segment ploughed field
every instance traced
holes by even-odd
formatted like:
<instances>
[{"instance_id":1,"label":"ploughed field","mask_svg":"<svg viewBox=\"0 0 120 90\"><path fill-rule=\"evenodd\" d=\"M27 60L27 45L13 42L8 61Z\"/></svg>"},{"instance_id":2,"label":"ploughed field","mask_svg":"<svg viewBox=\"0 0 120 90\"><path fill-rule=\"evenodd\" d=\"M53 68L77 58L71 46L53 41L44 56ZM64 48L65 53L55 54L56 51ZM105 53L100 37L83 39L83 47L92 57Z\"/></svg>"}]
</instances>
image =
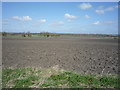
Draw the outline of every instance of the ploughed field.
<instances>
[{"instance_id":1,"label":"ploughed field","mask_svg":"<svg viewBox=\"0 0 120 90\"><path fill-rule=\"evenodd\" d=\"M61 69L83 73L96 74L114 74L118 73L118 43L117 39L109 39L83 38L73 38L51 37L47 38L43 37L4 37L2 40L2 64L3 68L7 68L12 67L12 68L29 67L48 68L52 67L57 66Z\"/></svg>"}]
</instances>

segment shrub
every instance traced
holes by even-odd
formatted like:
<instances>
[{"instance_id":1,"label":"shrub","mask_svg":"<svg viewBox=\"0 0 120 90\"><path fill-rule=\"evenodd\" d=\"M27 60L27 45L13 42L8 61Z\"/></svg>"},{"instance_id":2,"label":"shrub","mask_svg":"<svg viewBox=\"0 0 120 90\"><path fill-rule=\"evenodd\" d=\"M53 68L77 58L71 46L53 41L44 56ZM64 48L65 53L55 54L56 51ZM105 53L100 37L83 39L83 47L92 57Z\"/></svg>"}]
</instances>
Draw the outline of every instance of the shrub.
<instances>
[{"instance_id":1,"label":"shrub","mask_svg":"<svg viewBox=\"0 0 120 90\"><path fill-rule=\"evenodd\" d=\"M2 36L7 36L7 34L8 33L4 32L3 31Z\"/></svg>"},{"instance_id":2,"label":"shrub","mask_svg":"<svg viewBox=\"0 0 120 90\"><path fill-rule=\"evenodd\" d=\"M22 37L26 37L26 34L24 33L22 33Z\"/></svg>"},{"instance_id":3,"label":"shrub","mask_svg":"<svg viewBox=\"0 0 120 90\"><path fill-rule=\"evenodd\" d=\"M41 36L47 37L60 36L60 34L54 33L45 32L38 34Z\"/></svg>"},{"instance_id":4,"label":"shrub","mask_svg":"<svg viewBox=\"0 0 120 90\"><path fill-rule=\"evenodd\" d=\"M31 37L33 35L29 32L27 33L28 37Z\"/></svg>"}]
</instances>

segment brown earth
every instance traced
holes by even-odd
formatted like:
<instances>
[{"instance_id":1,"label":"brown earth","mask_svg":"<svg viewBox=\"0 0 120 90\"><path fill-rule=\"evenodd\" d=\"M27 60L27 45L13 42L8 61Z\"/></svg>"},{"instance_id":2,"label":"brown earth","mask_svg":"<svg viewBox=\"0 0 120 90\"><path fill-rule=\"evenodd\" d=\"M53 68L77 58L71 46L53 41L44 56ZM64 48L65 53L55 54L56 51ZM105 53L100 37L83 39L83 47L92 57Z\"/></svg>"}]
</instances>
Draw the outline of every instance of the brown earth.
<instances>
[{"instance_id":1,"label":"brown earth","mask_svg":"<svg viewBox=\"0 0 120 90\"><path fill-rule=\"evenodd\" d=\"M14 67L12 68L25 67L36 67L47 68L52 67L58 65L60 69L61 68L67 70L74 71L82 73L90 73L105 74L109 74L109 73L113 74L117 73L118 69L117 66L118 68L118 43L116 39L90 39L70 38L62 38L58 37L54 38L43 38L33 37L29 38L25 37L4 37L2 41L2 60L3 68Z\"/></svg>"}]
</instances>

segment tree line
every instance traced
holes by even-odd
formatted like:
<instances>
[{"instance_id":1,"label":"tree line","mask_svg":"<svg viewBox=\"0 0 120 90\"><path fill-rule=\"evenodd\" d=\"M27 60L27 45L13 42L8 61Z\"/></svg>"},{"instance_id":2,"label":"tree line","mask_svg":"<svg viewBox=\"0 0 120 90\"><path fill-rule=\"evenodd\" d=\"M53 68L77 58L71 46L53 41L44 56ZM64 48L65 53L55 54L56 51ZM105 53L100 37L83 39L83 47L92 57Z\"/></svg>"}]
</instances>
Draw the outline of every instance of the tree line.
<instances>
[{"instance_id":1,"label":"tree line","mask_svg":"<svg viewBox=\"0 0 120 90\"><path fill-rule=\"evenodd\" d=\"M11 36L20 35L23 37L33 37L31 36L35 35L41 36L48 37L60 36L60 34L54 33L45 32L37 33L29 33L31 32L23 33L12 33L2 32L2 36L7 37L5 36L13 35Z\"/></svg>"}]
</instances>

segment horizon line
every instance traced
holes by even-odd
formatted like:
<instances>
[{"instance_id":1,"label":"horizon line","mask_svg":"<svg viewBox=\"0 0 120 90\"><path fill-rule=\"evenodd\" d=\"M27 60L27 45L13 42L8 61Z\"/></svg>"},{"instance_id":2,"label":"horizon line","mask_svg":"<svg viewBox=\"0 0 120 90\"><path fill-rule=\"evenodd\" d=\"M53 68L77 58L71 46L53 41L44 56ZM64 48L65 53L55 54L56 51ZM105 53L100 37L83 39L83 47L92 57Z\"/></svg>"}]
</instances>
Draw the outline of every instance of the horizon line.
<instances>
[{"instance_id":1,"label":"horizon line","mask_svg":"<svg viewBox=\"0 0 120 90\"><path fill-rule=\"evenodd\" d=\"M105 34L99 33L59 33L58 31L58 34L89 34L93 35L91 34L100 35L120 35L120 33L113 34L109 33L110 34L104 33ZM27 32L6 32L7 33L29 33ZM28 32L31 33L47 33L45 32ZM1 32L0 33L1 33L5 32L4 31L3 31ZM52 32L47 32L50 33L54 33ZM57 35L57 32L53 32L56 33Z\"/></svg>"}]
</instances>

